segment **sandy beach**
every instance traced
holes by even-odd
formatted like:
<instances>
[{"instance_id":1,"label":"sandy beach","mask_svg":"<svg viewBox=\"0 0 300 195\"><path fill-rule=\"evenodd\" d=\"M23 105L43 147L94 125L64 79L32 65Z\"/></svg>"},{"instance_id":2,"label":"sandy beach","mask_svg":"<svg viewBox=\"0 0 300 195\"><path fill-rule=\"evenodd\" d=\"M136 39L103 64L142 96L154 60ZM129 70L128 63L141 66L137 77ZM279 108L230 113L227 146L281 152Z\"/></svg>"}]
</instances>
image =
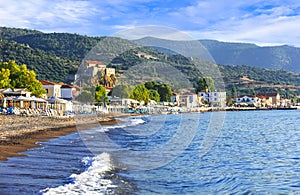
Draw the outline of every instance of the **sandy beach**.
<instances>
[{"instance_id":1,"label":"sandy beach","mask_svg":"<svg viewBox=\"0 0 300 195\"><path fill-rule=\"evenodd\" d=\"M96 115L81 115L73 117L57 118L42 116L34 116L29 117L17 116L14 115L10 116L0 115L0 160L7 160L7 157L16 156L21 156L20 152L26 151L30 148L39 146L35 143L46 141L49 139L68 134L73 132L103 125L112 125L118 123L115 117L125 117L129 115L119 113L118 114Z\"/></svg>"}]
</instances>

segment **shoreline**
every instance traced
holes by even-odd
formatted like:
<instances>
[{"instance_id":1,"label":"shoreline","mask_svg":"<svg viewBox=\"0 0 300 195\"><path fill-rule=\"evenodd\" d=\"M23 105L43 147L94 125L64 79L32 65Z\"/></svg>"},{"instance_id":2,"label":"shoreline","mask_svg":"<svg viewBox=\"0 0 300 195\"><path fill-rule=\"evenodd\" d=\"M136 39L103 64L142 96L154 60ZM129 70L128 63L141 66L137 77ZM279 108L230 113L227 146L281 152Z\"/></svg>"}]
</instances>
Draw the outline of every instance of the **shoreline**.
<instances>
[{"instance_id":1,"label":"shoreline","mask_svg":"<svg viewBox=\"0 0 300 195\"><path fill-rule=\"evenodd\" d=\"M139 114L121 113L108 113L110 114L94 115L77 115L73 117L60 118L56 118L44 116L20 116L10 115L8 116L4 115L0 115L0 161L6 161L8 157L21 156L26 156L20 153L26 151L31 148L40 146L36 142L46 142L50 139L69 134L78 131L85 130L102 125L114 125L122 122L115 119L118 118L133 116ZM263 110L267 111L282 110L280 109L254 109L256 108L246 109L241 108L232 110L229 109L225 110L215 109L203 111L206 112L229 111L252 111ZM297 110L295 109L285 109L288 110Z\"/></svg>"},{"instance_id":2,"label":"shoreline","mask_svg":"<svg viewBox=\"0 0 300 195\"><path fill-rule=\"evenodd\" d=\"M21 156L26 156L20 152L26 151L31 148L40 146L36 142L46 142L50 139L69 134L74 132L91 128L96 127L100 125L114 125L120 123L116 118L127 117L131 116L127 114L115 113L114 114L110 113L105 115L97 115L81 115L75 119L74 117L66 118L36 117L10 116L0 115L0 157L0 161L4 161L8 160L8 157Z\"/></svg>"}]
</instances>

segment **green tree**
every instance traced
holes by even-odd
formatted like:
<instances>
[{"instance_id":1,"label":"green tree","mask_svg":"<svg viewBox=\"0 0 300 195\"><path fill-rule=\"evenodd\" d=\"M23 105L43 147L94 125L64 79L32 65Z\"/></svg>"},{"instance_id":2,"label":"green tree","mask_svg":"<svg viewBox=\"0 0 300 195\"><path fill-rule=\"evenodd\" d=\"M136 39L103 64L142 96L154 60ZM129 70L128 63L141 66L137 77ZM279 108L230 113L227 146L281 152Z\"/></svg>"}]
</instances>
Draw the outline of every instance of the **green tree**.
<instances>
[{"instance_id":1,"label":"green tree","mask_svg":"<svg viewBox=\"0 0 300 195\"><path fill-rule=\"evenodd\" d=\"M208 88L208 89L210 92L215 90L214 79L213 81L212 77L205 77L205 80L207 84Z\"/></svg>"},{"instance_id":2,"label":"green tree","mask_svg":"<svg viewBox=\"0 0 300 195\"><path fill-rule=\"evenodd\" d=\"M98 104L102 105L104 102L108 102L108 98L106 92L105 87L101 86L103 85L98 84L96 87L95 92L95 100Z\"/></svg>"},{"instance_id":3,"label":"green tree","mask_svg":"<svg viewBox=\"0 0 300 195\"><path fill-rule=\"evenodd\" d=\"M144 84L146 88L150 90L150 89L157 90L157 88L159 84L155 81L151 81L147 82Z\"/></svg>"},{"instance_id":4,"label":"green tree","mask_svg":"<svg viewBox=\"0 0 300 195\"><path fill-rule=\"evenodd\" d=\"M214 79L213 81L212 77L202 77L204 78L199 78L197 84L198 85L196 89L197 92L205 91L209 90L207 91L213 91L215 88L214 83Z\"/></svg>"},{"instance_id":5,"label":"green tree","mask_svg":"<svg viewBox=\"0 0 300 195\"><path fill-rule=\"evenodd\" d=\"M169 85L163 84L161 84L155 81L150 81L145 83L145 87L149 90L154 90L158 92L160 99L160 101L164 101L169 102L171 101L172 93L172 89ZM152 93L154 93L153 91Z\"/></svg>"},{"instance_id":6,"label":"green tree","mask_svg":"<svg viewBox=\"0 0 300 195\"><path fill-rule=\"evenodd\" d=\"M2 68L0 72L0 88L9 88L10 86L11 79L10 78L10 71L11 70Z\"/></svg>"},{"instance_id":7,"label":"green tree","mask_svg":"<svg viewBox=\"0 0 300 195\"><path fill-rule=\"evenodd\" d=\"M83 90L76 98L76 100L81 102L84 103L90 103L94 102L94 97L91 91L87 90Z\"/></svg>"},{"instance_id":8,"label":"green tree","mask_svg":"<svg viewBox=\"0 0 300 195\"><path fill-rule=\"evenodd\" d=\"M134 87L129 85L125 85L121 84L123 85L118 85L113 88L111 92L111 95L114 96L122 98L129 98L133 91Z\"/></svg>"},{"instance_id":9,"label":"green tree","mask_svg":"<svg viewBox=\"0 0 300 195\"><path fill-rule=\"evenodd\" d=\"M171 101L172 93L172 88L169 86L165 84L161 84L159 85L157 90L160 96L160 100L162 101L169 102Z\"/></svg>"},{"instance_id":10,"label":"green tree","mask_svg":"<svg viewBox=\"0 0 300 195\"><path fill-rule=\"evenodd\" d=\"M235 86L233 85L231 90L232 98L235 100L237 97L237 90Z\"/></svg>"},{"instance_id":11,"label":"green tree","mask_svg":"<svg viewBox=\"0 0 300 195\"><path fill-rule=\"evenodd\" d=\"M32 70L28 70L26 65L24 64L20 66L14 61L7 61L9 62L4 62L0 63L1 73L2 73L0 77L0 83L4 84L6 86L4 87L19 88L26 88L34 95L38 97L42 96L41 95L46 93L46 91L42 88L42 84L36 79L36 75L34 71ZM10 82L8 86L8 81ZM3 72L1 71L6 70Z\"/></svg>"},{"instance_id":12,"label":"green tree","mask_svg":"<svg viewBox=\"0 0 300 195\"><path fill-rule=\"evenodd\" d=\"M130 98L134 99L140 102L143 101L145 102L145 104L149 103L150 99L150 93L148 89L146 88L144 84L139 84L141 85L136 86L131 95Z\"/></svg>"},{"instance_id":13,"label":"green tree","mask_svg":"<svg viewBox=\"0 0 300 195\"><path fill-rule=\"evenodd\" d=\"M150 89L149 92L150 93L149 96L150 99L153 100L158 103L159 101L160 103L160 96L158 92L156 90Z\"/></svg>"},{"instance_id":14,"label":"green tree","mask_svg":"<svg viewBox=\"0 0 300 195\"><path fill-rule=\"evenodd\" d=\"M226 102L227 106L229 106L233 105L233 102L231 97L230 96L226 96Z\"/></svg>"},{"instance_id":15,"label":"green tree","mask_svg":"<svg viewBox=\"0 0 300 195\"><path fill-rule=\"evenodd\" d=\"M197 84L196 92L200 92L208 90L208 87L206 82L204 78L199 78Z\"/></svg>"}]
</instances>

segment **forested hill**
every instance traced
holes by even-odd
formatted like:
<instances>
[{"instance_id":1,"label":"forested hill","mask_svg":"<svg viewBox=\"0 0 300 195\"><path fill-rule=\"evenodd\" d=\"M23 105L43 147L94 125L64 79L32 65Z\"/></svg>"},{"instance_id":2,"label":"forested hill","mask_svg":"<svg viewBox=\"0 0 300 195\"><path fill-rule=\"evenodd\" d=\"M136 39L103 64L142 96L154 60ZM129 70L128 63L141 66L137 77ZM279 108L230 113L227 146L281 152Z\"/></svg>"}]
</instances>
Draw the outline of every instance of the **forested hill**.
<instances>
[{"instance_id":1,"label":"forested hill","mask_svg":"<svg viewBox=\"0 0 300 195\"><path fill-rule=\"evenodd\" d=\"M28 68L34 70L37 74L38 79L44 79L54 81L65 81L66 75L76 73L76 69L83 59L85 54L93 48L101 38L99 37L89 37L75 34L61 33L45 33L34 30L14 28L0 27L0 55L2 61L14 60L19 64L26 64Z\"/></svg>"},{"instance_id":2,"label":"forested hill","mask_svg":"<svg viewBox=\"0 0 300 195\"><path fill-rule=\"evenodd\" d=\"M200 43L205 47L206 47L216 62L217 64L228 65L244 65L265 68L280 70L286 70L295 72L300 73L300 48L286 45L280 46L275 46L261 47L254 44L240 43L231 43L223 42L212 40L200 40Z\"/></svg>"},{"instance_id":3,"label":"forested hill","mask_svg":"<svg viewBox=\"0 0 300 195\"><path fill-rule=\"evenodd\" d=\"M19 64L25 64L37 73L38 79L44 79L52 81L65 81L65 76L70 73L76 73L78 67L85 55L105 37L92 37L66 33L45 33L34 30L0 27L0 56L3 61L15 60ZM287 46L277 47L261 47L251 44L225 43L216 41L206 40L200 41L209 51L218 64L235 65L250 65L248 66L227 66L219 65L228 89L231 87L232 83L239 83L242 89L249 87L250 81L256 81L250 87L256 87L260 85L268 86L268 91L279 85L280 89L285 87L282 85L299 86L299 74L283 71L276 71L252 67L256 62L260 62L259 66L272 69L277 68L292 70L299 70L299 48ZM166 49L142 47L140 51L145 53L151 55L158 60L171 65L185 74L191 82L196 82L198 76L200 76L188 59L183 56L171 52ZM120 74L130 67L147 59L136 55L139 50L125 52L116 57L109 65L115 67ZM242 77L246 77L250 79L247 85L242 84L246 82L239 82ZM119 40L123 42L128 40ZM206 64L208 68L210 64Z\"/></svg>"}]
</instances>

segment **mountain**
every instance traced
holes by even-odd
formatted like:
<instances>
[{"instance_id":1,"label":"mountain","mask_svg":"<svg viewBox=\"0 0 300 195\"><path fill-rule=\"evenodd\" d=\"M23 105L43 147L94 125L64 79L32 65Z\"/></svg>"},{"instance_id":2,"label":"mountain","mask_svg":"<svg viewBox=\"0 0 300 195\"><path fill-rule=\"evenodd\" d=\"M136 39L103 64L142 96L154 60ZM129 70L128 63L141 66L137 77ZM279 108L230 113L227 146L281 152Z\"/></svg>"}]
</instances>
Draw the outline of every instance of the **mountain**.
<instances>
[{"instance_id":1,"label":"mountain","mask_svg":"<svg viewBox=\"0 0 300 195\"><path fill-rule=\"evenodd\" d=\"M280 46L273 46L261 47L254 44L244 43L236 43L224 42L213 40L199 40L200 44L199 45L194 41L183 41L165 40L157 38L151 37L146 37L135 41L138 43L145 45L150 46L163 52L171 53L179 53L186 56L186 52L193 55L209 61L213 61L218 64L225 65L244 65L263 68L281 70L286 70L295 72L300 74L300 48L286 45ZM199 54L191 53L193 49ZM190 47L188 48L184 46L182 50L182 45ZM154 43L154 46L150 44L150 43Z\"/></svg>"},{"instance_id":2,"label":"mountain","mask_svg":"<svg viewBox=\"0 0 300 195\"><path fill-rule=\"evenodd\" d=\"M61 33L45 33L34 30L14 28L0 27L0 55L2 61L14 60L19 64L26 64L30 70L34 70L37 74L37 78L39 79L55 81L65 81L65 77L69 74L73 74L76 73L77 69L85 55L94 47L101 38L99 37L89 37L75 34Z\"/></svg>"},{"instance_id":3,"label":"mountain","mask_svg":"<svg viewBox=\"0 0 300 195\"><path fill-rule=\"evenodd\" d=\"M261 47L254 44L242 43L231 43L223 42L212 40L200 40L200 42L209 52L217 64L228 65L244 65L271 69L282 70L286 70L295 72L300 73L300 48L295 47L286 45L280 46L275 46Z\"/></svg>"},{"instance_id":4,"label":"mountain","mask_svg":"<svg viewBox=\"0 0 300 195\"><path fill-rule=\"evenodd\" d=\"M168 72L171 65L176 74L175 69L185 75L188 80L195 85L199 76L205 76L202 72L212 74L216 66L220 71L224 80L228 92L234 84L240 92L247 94L247 90L252 89L259 91L277 91L284 95L288 87L292 94L300 94L299 83L300 77L299 62L299 48L288 46L266 47L260 47L254 44L238 43L228 43L211 40L190 41L186 42L180 41L173 41L148 37L137 40L133 43L127 40L110 37L92 37L75 34L63 33L45 33L34 30L0 27L0 55L2 61L15 60L19 64L26 64L28 68L34 70L37 74L38 79L43 79L53 81L65 81L66 75L76 73L81 61L87 56L92 58L92 60L100 60L112 67L116 68L117 73L122 74L136 65L141 63L151 65L151 61L158 62L169 66L168 70L164 70L167 76L175 76ZM106 53L101 53L102 58L98 58L102 48L108 49ZM149 69L149 74L155 74L159 73ZM201 58L200 62L195 60L192 56ZM195 62L203 69L194 66ZM136 43L144 46L136 47ZM280 69L280 71L270 70L272 69ZM91 55L92 51L94 51L94 56ZM144 71L144 69L135 71ZM288 71L294 71L294 73Z\"/></svg>"},{"instance_id":5,"label":"mountain","mask_svg":"<svg viewBox=\"0 0 300 195\"><path fill-rule=\"evenodd\" d=\"M15 60L19 65L23 64L27 64L28 69L35 71L38 79L51 79L54 81L63 81L66 75L74 69L74 61L70 60L66 58L61 58L57 56L48 53L42 50L38 49L32 49L29 45L25 44L21 44L14 41L2 40L1 43L1 60L4 61Z\"/></svg>"}]
</instances>

